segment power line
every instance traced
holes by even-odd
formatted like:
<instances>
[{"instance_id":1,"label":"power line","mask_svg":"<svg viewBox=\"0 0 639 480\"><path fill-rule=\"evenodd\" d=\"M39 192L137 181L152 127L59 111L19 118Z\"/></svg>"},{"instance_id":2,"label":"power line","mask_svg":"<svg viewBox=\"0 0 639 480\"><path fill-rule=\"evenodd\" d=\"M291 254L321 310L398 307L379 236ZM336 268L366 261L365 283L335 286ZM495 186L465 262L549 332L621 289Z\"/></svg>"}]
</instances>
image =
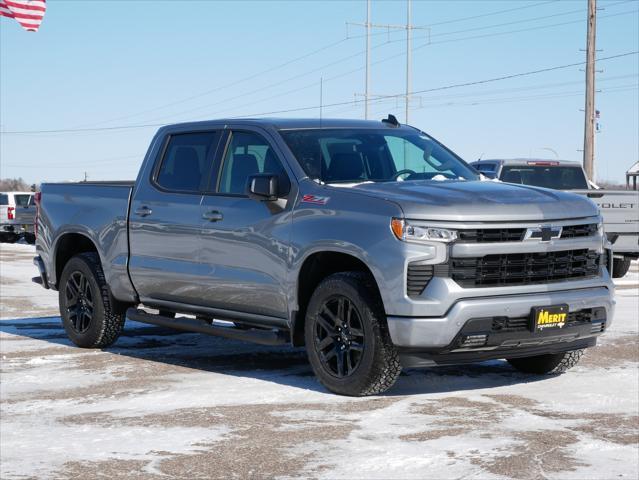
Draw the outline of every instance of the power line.
<instances>
[{"instance_id":1,"label":"power line","mask_svg":"<svg viewBox=\"0 0 639 480\"><path fill-rule=\"evenodd\" d=\"M472 20L489 16L497 15L514 11L532 8L534 7L552 3L558 3L554 0L549 1L541 2L529 5L512 8L478 15L460 18L444 21L428 24L430 27L453 23L461 22L469 20Z\"/></svg>"},{"instance_id":2,"label":"power line","mask_svg":"<svg viewBox=\"0 0 639 480\"><path fill-rule=\"evenodd\" d=\"M580 19L581 20L576 20L557 23L532 27L501 32L497 32L471 36L445 40L435 41L415 47L416 49L423 48L427 46L469 40L478 39L524 32L532 31L579 23L584 21ZM619 16L631 14L636 14L639 10L630 10L611 14L599 16L599 19Z\"/></svg>"},{"instance_id":3,"label":"power line","mask_svg":"<svg viewBox=\"0 0 639 480\"><path fill-rule=\"evenodd\" d=\"M195 108L150 119L149 121L153 121L165 119L208 108L238 98L253 94L282 83L323 69L354 57L359 56L362 52L358 53L323 66L312 71L303 73L274 84L239 95L211 104L199 106ZM412 49L413 52L433 44L437 44L482 38L547 28L569 24L577 23L581 23L581 19L576 21L564 22L555 24L538 26L530 28L479 35L435 42L428 42L417 46ZM249 103L252 104L257 103L277 98L309 88L317 86L320 82L314 82L303 87L290 90ZM359 67L354 69L332 77L324 78L324 83L362 70L366 67ZM401 53L388 56L372 63L372 65L377 65L399 57L404 57L406 53ZM635 11L623 12L599 17L603 18L631 13L635 13ZM376 45L371 49L375 49L390 43L394 43L402 41L401 39ZM238 106L233 106L234 110L250 104L245 104ZM217 115L218 112L212 112L206 116ZM627 2L618 2L612 5L615 5Z\"/></svg>"},{"instance_id":4,"label":"power line","mask_svg":"<svg viewBox=\"0 0 639 480\"><path fill-rule=\"evenodd\" d=\"M331 42L311 51L261 71L217 87L171 102L145 110L105 120L80 125L74 128L88 127L125 119L147 114L206 96L224 89L230 88L257 78L263 75L280 69L342 44L350 40L367 36L361 35L350 36L347 32L347 37ZM427 25L429 27L496 15L514 11L528 9L533 7L556 2L552 0L521 7L506 9L470 17L459 18ZM442 36L495 27L547 18L575 12L565 12L563 13L506 23L451 32L443 32L434 36ZM389 35L396 32L380 32L371 34L372 36L381 35ZM159 117L163 118L191 112L186 111ZM352 56L345 58L341 62L362 54L360 52ZM611 6L627 2L627 0L607 5Z\"/></svg>"},{"instance_id":5,"label":"power line","mask_svg":"<svg viewBox=\"0 0 639 480\"><path fill-rule=\"evenodd\" d=\"M355 53L315 68L272 83L247 92L245 92L211 103L199 106L186 110L171 113L148 120L153 121L194 112L218 105L261 92L268 89L282 85L284 83L322 71L325 69L360 56L366 51L362 50ZM375 49L391 44L405 41L402 39L399 40L385 41L370 48ZM318 81L307 86L299 88L293 91L298 91L307 88L318 85ZM324 79L325 82L331 79ZM292 93L290 90L285 93Z\"/></svg>"},{"instance_id":6,"label":"power line","mask_svg":"<svg viewBox=\"0 0 639 480\"><path fill-rule=\"evenodd\" d=\"M437 42L430 42L419 45L412 49L413 52L431 45L436 44L446 43L495 36L554 27L568 24L581 23L581 19L576 21L564 22L555 24L538 26L530 28L517 30L465 37L457 39L445 40ZM314 83L291 91L284 92L262 100L258 100L257 102L265 101L270 99L279 97L318 85L318 81ZM325 82L338 78L363 70L366 67L359 67L344 73L324 79ZM404 57L406 53L401 53L388 56L372 63L372 65L377 65L399 57ZM599 17L604 18L632 13L636 13L636 11L623 12ZM193 110L199 110L207 107L206 105ZM234 107L233 110L235 110L242 107ZM180 113L191 113L189 111ZM626 2L617 2L621 4ZM167 118L165 116L158 118ZM214 111L213 115L217 114ZM256 93L255 91L250 93Z\"/></svg>"},{"instance_id":7,"label":"power line","mask_svg":"<svg viewBox=\"0 0 639 480\"><path fill-rule=\"evenodd\" d=\"M410 92L412 95L416 94L447 90L451 89L484 84L543 73L584 65L584 61L572 63L512 74L504 75L496 77L468 82L464 82ZM156 127L166 125L164 124L146 124L142 125L129 125L109 127L101 127L81 129L34 130L20 131L5 131L0 133L5 134L29 134L52 133L69 133L91 131L100 131L105 130L109 131L121 129L140 128ZM309 106L243 115L240 116L228 117L228 119L288 113L310 110L319 108L318 105ZM621 58L633 55L637 55L639 51L633 51L610 56L599 58L598 62ZM337 102L323 105L323 108L360 103L364 100L353 99L355 100ZM395 98L397 96L389 96L381 99Z\"/></svg>"}]
</instances>

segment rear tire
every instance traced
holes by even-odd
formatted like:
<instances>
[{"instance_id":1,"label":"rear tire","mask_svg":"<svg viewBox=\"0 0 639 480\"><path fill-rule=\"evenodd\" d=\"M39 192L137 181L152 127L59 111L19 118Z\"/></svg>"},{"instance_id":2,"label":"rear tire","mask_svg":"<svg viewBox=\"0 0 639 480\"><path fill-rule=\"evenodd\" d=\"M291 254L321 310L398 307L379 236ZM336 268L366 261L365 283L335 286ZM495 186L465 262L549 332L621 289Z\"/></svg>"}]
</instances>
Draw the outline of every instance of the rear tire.
<instances>
[{"instance_id":1,"label":"rear tire","mask_svg":"<svg viewBox=\"0 0 639 480\"><path fill-rule=\"evenodd\" d=\"M627 273L630 267L631 263L631 257L624 257L622 258L613 258L612 277L615 278L620 278L624 277Z\"/></svg>"},{"instance_id":2,"label":"rear tire","mask_svg":"<svg viewBox=\"0 0 639 480\"><path fill-rule=\"evenodd\" d=\"M14 243L18 240L18 236L16 234L12 233L5 233L0 236L0 242L7 243Z\"/></svg>"},{"instance_id":3,"label":"rear tire","mask_svg":"<svg viewBox=\"0 0 639 480\"><path fill-rule=\"evenodd\" d=\"M507 359L508 362L516 369L524 373L536 374L540 375L545 374L560 374L575 366L583 355L586 349L577 350L553 354L542 355L530 357Z\"/></svg>"},{"instance_id":4,"label":"rear tire","mask_svg":"<svg viewBox=\"0 0 639 480\"><path fill-rule=\"evenodd\" d=\"M399 356L389 336L383 305L370 278L362 272L344 272L331 275L322 281L316 289L309 302L305 322L305 342L309 361L317 378L326 388L335 393L352 396L362 396L379 394L393 386L401 372Z\"/></svg>"},{"instance_id":5,"label":"rear tire","mask_svg":"<svg viewBox=\"0 0 639 480\"><path fill-rule=\"evenodd\" d=\"M71 258L64 267L59 284L59 298L60 312L64 328L71 341L78 346L84 348L104 348L109 346L117 340L123 328L125 320L125 313L116 313L106 282L99 258L96 253L82 253Z\"/></svg>"}]
</instances>

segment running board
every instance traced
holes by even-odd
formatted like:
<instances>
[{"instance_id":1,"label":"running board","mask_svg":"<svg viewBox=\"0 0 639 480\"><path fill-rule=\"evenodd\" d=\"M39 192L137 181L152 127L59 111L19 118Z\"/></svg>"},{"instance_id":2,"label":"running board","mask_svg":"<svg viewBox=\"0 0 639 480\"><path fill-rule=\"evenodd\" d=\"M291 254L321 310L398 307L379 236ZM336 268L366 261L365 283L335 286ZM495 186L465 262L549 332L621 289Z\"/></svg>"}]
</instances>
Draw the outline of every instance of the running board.
<instances>
[{"instance_id":1,"label":"running board","mask_svg":"<svg viewBox=\"0 0 639 480\"><path fill-rule=\"evenodd\" d=\"M276 330L254 329L241 329L208 324L196 319L181 317L172 318L150 313L136 308L129 308L126 313L127 318L135 321L184 331L201 333L213 336L218 336L238 340L242 340L264 345L276 346L279 345L285 345L289 343L288 336L282 331Z\"/></svg>"}]
</instances>

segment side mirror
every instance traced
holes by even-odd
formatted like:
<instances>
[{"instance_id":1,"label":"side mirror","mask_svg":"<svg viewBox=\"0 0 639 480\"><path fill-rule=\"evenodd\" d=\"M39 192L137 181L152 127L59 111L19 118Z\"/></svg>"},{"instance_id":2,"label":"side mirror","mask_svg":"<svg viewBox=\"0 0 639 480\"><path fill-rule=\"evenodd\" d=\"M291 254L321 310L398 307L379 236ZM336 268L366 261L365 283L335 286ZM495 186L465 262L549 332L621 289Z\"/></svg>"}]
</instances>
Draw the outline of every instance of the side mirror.
<instances>
[{"instance_id":1,"label":"side mirror","mask_svg":"<svg viewBox=\"0 0 639 480\"><path fill-rule=\"evenodd\" d=\"M270 174L258 174L250 176L248 180L247 191L249 198L261 201L272 201L277 200L279 191L278 186L278 176Z\"/></svg>"}]
</instances>

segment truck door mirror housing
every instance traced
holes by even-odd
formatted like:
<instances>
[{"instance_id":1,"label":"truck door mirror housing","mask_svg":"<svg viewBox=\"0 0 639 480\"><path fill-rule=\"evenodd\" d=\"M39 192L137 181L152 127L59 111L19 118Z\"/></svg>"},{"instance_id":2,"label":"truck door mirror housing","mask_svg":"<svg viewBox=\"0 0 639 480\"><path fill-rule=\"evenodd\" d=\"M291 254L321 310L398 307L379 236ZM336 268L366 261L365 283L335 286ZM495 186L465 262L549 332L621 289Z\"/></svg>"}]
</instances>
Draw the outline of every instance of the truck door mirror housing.
<instances>
[{"instance_id":1,"label":"truck door mirror housing","mask_svg":"<svg viewBox=\"0 0 639 480\"><path fill-rule=\"evenodd\" d=\"M249 177L247 188L247 195L252 199L262 201L272 201L277 200L279 193L279 184L277 175L269 174L257 174Z\"/></svg>"}]
</instances>

